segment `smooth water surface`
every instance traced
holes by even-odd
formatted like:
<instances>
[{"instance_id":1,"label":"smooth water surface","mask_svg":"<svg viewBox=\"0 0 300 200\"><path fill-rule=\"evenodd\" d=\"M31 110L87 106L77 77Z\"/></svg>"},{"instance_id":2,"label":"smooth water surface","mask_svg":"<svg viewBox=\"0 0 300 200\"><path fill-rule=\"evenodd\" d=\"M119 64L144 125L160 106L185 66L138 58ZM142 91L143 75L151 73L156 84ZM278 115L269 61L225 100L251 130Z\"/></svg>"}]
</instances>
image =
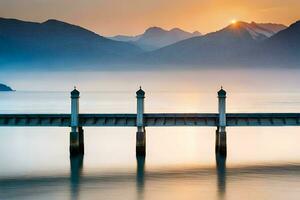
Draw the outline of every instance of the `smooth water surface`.
<instances>
[{"instance_id":1,"label":"smooth water surface","mask_svg":"<svg viewBox=\"0 0 300 200\"><path fill-rule=\"evenodd\" d=\"M225 199L236 200L270 199L274 200L299 199L300 195L300 127L255 127L227 128L227 158L216 156L214 151L215 133L215 128L189 127L147 128L147 154L146 159L135 157L135 128L84 128L85 134L85 157L70 158L68 150L69 140L69 128L52 128L40 127L32 128L0 127L0 199L6 200L13 199L32 200L57 199L76 199L87 200L91 199L120 200L126 199L149 200L206 199L217 200ZM146 112L150 113L165 112L182 112L202 113L217 112L217 86L215 90L205 91L196 88L185 91L180 89L167 92L162 85L160 89L152 88L146 90ZM237 90L232 86L228 91L227 106L227 112L300 112L300 93L293 91L259 91ZM70 107L70 100L69 91L54 91L50 92L30 91L0 92L0 113L69 113ZM93 91L81 90L80 109L81 113L134 113L136 109L135 87L128 87L131 89L110 92L106 90Z\"/></svg>"}]
</instances>

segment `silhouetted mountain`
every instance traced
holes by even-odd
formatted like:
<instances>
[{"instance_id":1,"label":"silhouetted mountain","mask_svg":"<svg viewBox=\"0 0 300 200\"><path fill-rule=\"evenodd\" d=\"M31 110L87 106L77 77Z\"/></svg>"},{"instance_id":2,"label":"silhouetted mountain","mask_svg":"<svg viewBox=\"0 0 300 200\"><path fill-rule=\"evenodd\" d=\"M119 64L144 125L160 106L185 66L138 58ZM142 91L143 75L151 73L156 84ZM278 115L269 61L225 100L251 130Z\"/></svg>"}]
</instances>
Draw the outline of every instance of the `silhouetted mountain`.
<instances>
[{"instance_id":1,"label":"silhouetted mountain","mask_svg":"<svg viewBox=\"0 0 300 200\"><path fill-rule=\"evenodd\" d=\"M116 41L130 42L135 41L139 39L141 35L133 36L119 35L115 35L117 36L111 37L108 38Z\"/></svg>"},{"instance_id":2,"label":"silhouetted mountain","mask_svg":"<svg viewBox=\"0 0 300 200\"><path fill-rule=\"evenodd\" d=\"M280 24L273 24L267 23L269 24L250 22L252 23L241 22L237 22L237 25L241 27L239 28L243 28L247 30L255 40L263 40L268 38L272 36L278 32L288 27L285 26Z\"/></svg>"},{"instance_id":3,"label":"silhouetted mountain","mask_svg":"<svg viewBox=\"0 0 300 200\"><path fill-rule=\"evenodd\" d=\"M286 29L288 27L282 24L266 23L258 23L256 24L263 28L267 30L271 33L273 33L272 35L276 34L277 33L282 30ZM256 22L251 22L254 23Z\"/></svg>"},{"instance_id":4,"label":"silhouetted mountain","mask_svg":"<svg viewBox=\"0 0 300 200\"><path fill-rule=\"evenodd\" d=\"M0 91L13 91L9 86L5 85L0 83Z\"/></svg>"},{"instance_id":5,"label":"silhouetted mountain","mask_svg":"<svg viewBox=\"0 0 300 200\"><path fill-rule=\"evenodd\" d=\"M91 63L95 63L97 68L102 64L106 64L110 63L128 65L128 63L149 64L177 64L214 65L218 66L229 65L236 65L240 66L251 65L284 65L284 66L300 64L300 21L293 24L286 29L284 25L276 24L269 24L237 22L228 26L221 30L201 36L197 36L200 32L189 33L176 28L168 31L157 27L153 27L146 30L144 34L132 37L122 36L116 36L121 40L130 40L130 42L121 42L108 39L83 28L63 22L55 20L49 20L42 23L26 22L18 20L0 18L0 68L5 65L16 63L25 66L32 63L38 63L38 66L43 67L50 64L63 63L63 66L71 66L74 64L81 66L88 66L82 64ZM156 48L161 48L153 51L144 53L137 45L149 50Z\"/></svg>"},{"instance_id":6,"label":"silhouetted mountain","mask_svg":"<svg viewBox=\"0 0 300 200\"><path fill-rule=\"evenodd\" d=\"M126 57L141 53L141 49L132 44L110 40L78 26L55 20L51 20L41 23L27 22L14 19L10 19L0 18L0 63L11 62L42 62L47 61L47 63L56 62L86 62L101 61L105 62L116 61Z\"/></svg>"},{"instance_id":7,"label":"silhouetted mountain","mask_svg":"<svg viewBox=\"0 0 300 200\"><path fill-rule=\"evenodd\" d=\"M179 41L193 37L200 36L201 34L200 32L196 31L194 33L190 33L182 30L178 28L174 28L168 31L158 27L151 27L146 30L143 34L135 36L124 36L120 35L110 38L119 41L130 41L143 49L148 51L158 49L165 46L175 43Z\"/></svg>"},{"instance_id":8,"label":"silhouetted mountain","mask_svg":"<svg viewBox=\"0 0 300 200\"><path fill-rule=\"evenodd\" d=\"M290 65L288 64L299 65L300 63L300 21L297 21L297 22L293 24L289 27L286 29L279 32L270 38L264 41L256 52L255 57L260 59L267 63L273 64L274 63L279 63L282 65Z\"/></svg>"},{"instance_id":9,"label":"silhouetted mountain","mask_svg":"<svg viewBox=\"0 0 300 200\"><path fill-rule=\"evenodd\" d=\"M242 51L247 48L251 48L257 44L258 40L252 36L244 25L244 23L237 23L229 26L219 31L202 36L190 38L152 52L143 54L146 55L140 59L145 59L150 62L167 63L208 63L218 63L224 60L231 59Z\"/></svg>"},{"instance_id":10,"label":"silhouetted mountain","mask_svg":"<svg viewBox=\"0 0 300 200\"><path fill-rule=\"evenodd\" d=\"M265 63L264 56L269 54L265 52L272 52L272 48L287 48L285 47L275 47L274 42L271 42L287 31L289 31L289 29L277 32L285 28L285 26L276 24L258 24L254 22L250 23L238 22L228 26L222 30L202 36L190 38L157 50L152 52L146 53L138 58L144 62L168 64L199 64L222 65L232 64L236 65L245 64ZM284 42L297 43L296 38L290 39ZM294 34L293 36L299 38L300 35ZM291 54L291 52L287 52L287 54ZM256 59L257 55L260 59ZM258 56L258 51L260 55Z\"/></svg>"}]
</instances>

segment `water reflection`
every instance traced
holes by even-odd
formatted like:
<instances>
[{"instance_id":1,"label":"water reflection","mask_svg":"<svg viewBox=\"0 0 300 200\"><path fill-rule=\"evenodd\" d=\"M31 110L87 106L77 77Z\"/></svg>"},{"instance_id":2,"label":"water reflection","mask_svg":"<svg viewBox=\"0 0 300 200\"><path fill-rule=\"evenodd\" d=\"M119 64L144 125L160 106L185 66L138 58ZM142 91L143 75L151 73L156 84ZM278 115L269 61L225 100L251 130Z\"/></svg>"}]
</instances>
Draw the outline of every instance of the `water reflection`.
<instances>
[{"instance_id":1,"label":"water reflection","mask_svg":"<svg viewBox=\"0 0 300 200\"><path fill-rule=\"evenodd\" d=\"M137 199L143 199L144 190L145 184L145 156L137 156L136 158L137 162L137 166L136 183L137 195Z\"/></svg>"},{"instance_id":2,"label":"water reflection","mask_svg":"<svg viewBox=\"0 0 300 200\"><path fill-rule=\"evenodd\" d=\"M216 160L217 178L217 182L218 194L220 199L224 199L224 197L226 193L226 177L226 155L224 155L220 153L216 153Z\"/></svg>"},{"instance_id":3,"label":"water reflection","mask_svg":"<svg viewBox=\"0 0 300 200\"><path fill-rule=\"evenodd\" d=\"M70 184L71 200L75 200L79 199L80 189L80 181L82 173L83 165L83 155L79 155L75 156L70 156L70 166L71 170L70 179Z\"/></svg>"}]
</instances>

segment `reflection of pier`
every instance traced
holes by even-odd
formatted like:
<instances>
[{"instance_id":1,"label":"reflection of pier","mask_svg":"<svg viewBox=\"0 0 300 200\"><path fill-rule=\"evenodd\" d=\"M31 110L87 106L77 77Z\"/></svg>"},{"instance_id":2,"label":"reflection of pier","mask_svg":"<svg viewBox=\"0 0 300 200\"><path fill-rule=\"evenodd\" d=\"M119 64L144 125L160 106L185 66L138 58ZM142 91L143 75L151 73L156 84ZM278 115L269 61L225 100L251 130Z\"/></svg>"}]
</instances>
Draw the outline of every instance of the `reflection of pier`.
<instances>
[{"instance_id":1,"label":"reflection of pier","mask_svg":"<svg viewBox=\"0 0 300 200\"><path fill-rule=\"evenodd\" d=\"M102 127L106 126L111 127L137 127L136 140L136 155L141 156L146 156L146 127L155 126L161 127L176 126L212 126L217 127L216 140L216 151L226 156L226 127L231 126L300 126L300 113L226 113L226 92L222 88L218 93L218 113L201 114L185 113L144 113L145 92L141 88L136 92L137 104L137 112L134 114L80 114L79 109L79 91L75 88L71 93L71 114L0 114L0 126L48 126L71 127L70 138L70 151L71 155L80 155L84 154L84 132L83 127Z\"/></svg>"},{"instance_id":2,"label":"reflection of pier","mask_svg":"<svg viewBox=\"0 0 300 200\"><path fill-rule=\"evenodd\" d=\"M138 156L136 157L137 161L137 165L136 182L137 196L139 200L143 199L144 190L145 184L145 157L143 156Z\"/></svg>"},{"instance_id":3,"label":"reflection of pier","mask_svg":"<svg viewBox=\"0 0 300 200\"><path fill-rule=\"evenodd\" d=\"M217 186L219 195L221 199L223 199L226 192L226 156L222 155L223 154L216 153L216 159L217 177Z\"/></svg>"},{"instance_id":4,"label":"reflection of pier","mask_svg":"<svg viewBox=\"0 0 300 200\"><path fill-rule=\"evenodd\" d=\"M19 187L30 189L34 188L38 191L38 187L44 187L45 184L54 185L58 187L65 185L70 186L70 176L65 174L56 174L56 175L28 177L16 177L0 178L0 185L1 189L5 190L10 188ZM292 177L290 178L295 178L295 176L300 176L300 163L289 165L262 166L262 165L245 166L226 168L226 175L234 176L238 176L246 180L249 175L257 175L258 170L260 174L265 174L269 176L273 176L278 177L278 175L282 175ZM215 174L216 170L215 168L210 168L197 167L193 168L173 169L160 170L158 171L148 171L144 177L151 177L151 180L155 181L159 181L167 179L186 179L188 174L189 177L194 177L197 179L203 179L208 177L209 174L211 178ZM106 185L112 183L117 183L124 182L135 183L137 180L137 174L129 172L114 172L114 174L103 174L103 173L88 175L82 175L79 180L81 184L88 183L94 183Z\"/></svg>"},{"instance_id":5,"label":"reflection of pier","mask_svg":"<svg viewBox=\"0 0 300 200\"><path fill-rule=\"evenodd\" d=\"M71 196L71 200L75 200L79 199L80 187L80 181L82 173L83 165L83 155L80 155L76 156L70 156L70 177Z\"/></svg>"}]
</instances>

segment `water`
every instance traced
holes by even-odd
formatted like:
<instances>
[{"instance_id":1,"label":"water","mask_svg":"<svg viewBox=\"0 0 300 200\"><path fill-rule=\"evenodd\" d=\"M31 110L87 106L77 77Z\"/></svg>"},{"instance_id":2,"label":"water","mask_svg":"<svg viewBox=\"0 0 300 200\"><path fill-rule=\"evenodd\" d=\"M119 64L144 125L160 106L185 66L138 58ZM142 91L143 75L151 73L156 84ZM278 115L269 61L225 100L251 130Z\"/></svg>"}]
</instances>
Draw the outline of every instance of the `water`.
<instances>
[{"instance_id":1,"label":"water","mask_svg":"<svg viewBox=\"0 0 300 200\"><path fill-rule=\"evenodd\" d=\"M32 128L0 127L0 200L16 199L29 200L67 199L74 200L105 199L110 200L133 199L140 200L191 199L234 200L271 199L275 200L292 199L300 199L300 127L237 127L227 129L227 158L217 157L214 152L215 128L189 127L147 128L147 154L146 159L135 157L135 128L85 128L85 156L70 159L68 150L69 146L69 128L50 128L40 127ZM105 82L95 80L97 75L93 74L90 81L68 81L55 80L53 88L47 88L53 92L27 91L23 87L29 79L15 79L14 85L22 90L11 93L0 93L0 113L68 113L70 106L69 92L62 90L74 84L82 84L80 103L80 112L85 113L134 113L136 108L135 89L136 82L127 76L114 86L115 90L110 91L97 86L88 91L90 84L105 85ZM255 89L263 81L259 79L250 87L238 87L233 83L227 82L228 88L227 108L228 112L300 112L300 94L295 87L286 87L300 81L292 79L279 89L265 89L272 84L282 85L276 78L264 88ZM150 80L146 81L146 112L217 112L217 103L216 92L219 86L208 84L208 89L186 85L186 89L170 87L171 82L161 85L161 76L155 83L156 87L149 87ZM41 80L30 77L34 89L38 90L45 83L49 83L51 76L46 79L42 76ZM200 80L187 76L182 78L194 84ZM57 91L57 85L61 85L61 91ZM292 77L300 74L290 72ZM150 75L151 79L161 75ZM121 85L125 79L127 86ZM289 76L283 72L282 76ZM281 76L277 74L272 78ZM12 75L7 78L17 77Z\"/></svg>"},{"instance_id":2,"label":"water","mask_svg":"<svg viewBox=\"0 0 300 200\"><path fill-rule=\"evenodd\" d=\"M85 128L85 156L70 159L68 151L68 128L12 128L2 127L0 139L0 199L125 199L183 199L298 199L300 192L300 157L299 136L300 128L292 127L260 128L228 128L228 154L227 159L216 157L214 153L215 128L147 128L147 156L145 160L135 158L135 128ZM54 113L62 113L69 112L70 105L68 92L17 92L13 93L0 93L1 104L0 109L2 113L20 113L24 112L37 113L49 112ZM175 93L157 92L153 91L146 94L146 111L157 112L216 112L217 102L216 93L179 92ZM279 93L235 93L228 96L228 112L243 112L247 111L258 112L291 112L300 109L300 95L296 93L283 94ZM135 112L135 95L131 92L81 92L81 112L85 113L96 112L102 113Z\"/></svg>"}]
</instances>

